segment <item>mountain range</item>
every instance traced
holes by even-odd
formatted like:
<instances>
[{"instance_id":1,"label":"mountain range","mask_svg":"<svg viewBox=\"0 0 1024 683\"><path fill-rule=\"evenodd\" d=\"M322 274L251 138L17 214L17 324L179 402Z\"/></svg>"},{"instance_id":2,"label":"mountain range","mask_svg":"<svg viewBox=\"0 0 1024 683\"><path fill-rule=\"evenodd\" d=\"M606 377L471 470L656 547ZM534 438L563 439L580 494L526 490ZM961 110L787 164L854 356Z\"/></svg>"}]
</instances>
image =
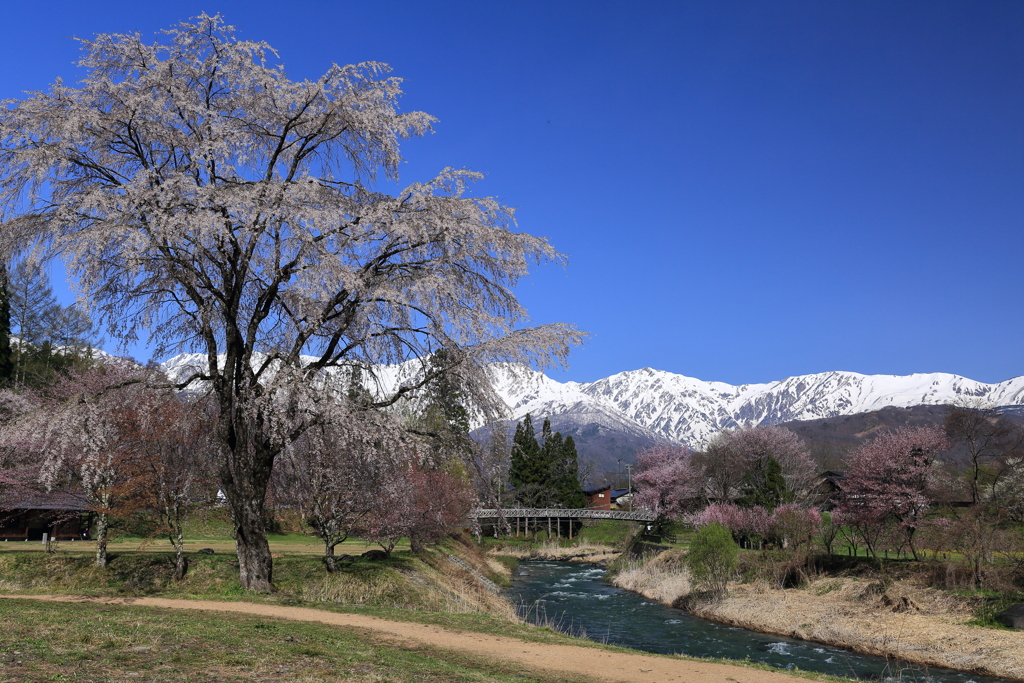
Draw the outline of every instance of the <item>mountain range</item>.
<instances>
[{"instance_id":1,"label":"mountain range","mask_svg":"<svg viewBox=\"0 0 1024 683\"><path fill-rule=\"evenodd\" d=\"M895 408L948 405L969 402L994 406L1024 406L1024 376L991 385L948 373L911 374L906 376L872 375L837 371L791 377L770 383L737 385L702 380L650 368L623 372L589 383L559 382L536 370L495 364L492 369L492 384L508 407L512 425L530 412L538 429L547 417L555 430L574 436L582 458L604 467L616 465L616 461L633 462L637 451L655 442L668 442L700 448L718 431L739 427L827 419ZM182 376L187 367L203 361L197 353L172 358L163 364L172 376ZM380 375L394 382L411 374L387 367Z\"/></svg>"},{"instance_id":2,"label":"mountain range","mask_svg":"<svg viewBox=\"0 0 1024 683\"><path fill-rule=\"evenodd\" d=\"M582 459L598 469L616 470L617 461L632 462L637 451L655 442L683 443L699 450L718 431L744 426L777 424L826 419L897 408L952 405L965 402L996 406L1024 406L1024 376L991 385L948 373L911 374L906 376L872 375L838 371L792 377L771 383L735 385L705 381L649 368L619 373L591 383L558 382L537 371L525 371L516 379L508 372L495 372L495 386L517 421L530 412L538 426L543 418L550 418L553 430L574 436Z\"/></svg>"}]
</instances>

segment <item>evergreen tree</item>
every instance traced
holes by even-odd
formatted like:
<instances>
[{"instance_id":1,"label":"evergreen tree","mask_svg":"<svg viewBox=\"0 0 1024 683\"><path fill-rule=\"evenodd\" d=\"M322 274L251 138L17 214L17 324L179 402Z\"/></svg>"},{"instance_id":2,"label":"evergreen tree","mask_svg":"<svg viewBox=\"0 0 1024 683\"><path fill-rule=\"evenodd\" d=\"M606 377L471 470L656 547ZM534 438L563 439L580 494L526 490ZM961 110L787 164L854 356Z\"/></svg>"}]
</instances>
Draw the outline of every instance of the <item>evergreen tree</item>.
<instances>
[{"instance_id":1,"label":"evergreen tree","mask_svg":"<svg viewBox=\"0 0 1024 683\"><path fill-rule=\"evenodd\" d=\"M531 415L527 414L522 422L517 424L513 439L509 477L509 483L515 491L516 502L522 505L533 507L542 502L547 476L546 468L541 465L540 446L536 440Z\"/></svg>"},{"instance_id":2,"label":"evergreen tree","mask_svg":"<svg viewBox=\"0 0 1024 683\"><path fill-rule=\"evenodd\" d=\"M586 497L583 492L579 479L578 455L573 437L569 435L564 438L557 463L558 467L558 500L560 507L569 508L581 508L586 506Z\"/></svg>"},{"instance_id":3,"label":"evergreen tree","mask_svg":"<svg viewBox=\"0 0 1024 683\"><path fill-rule=\"evenodd\" d=\"M744 477L743 481L742 496L737 500L738 504L744 507L760 506L770 512L782 504L793 502L794 496L787 486L780 463L773 457L769 455L756 460L751 469Z\"/></svg>"},{"instance_id":4,"label":"evergreen tree","mask_svg":"<svg viewBox=\"0 0 1024 683\"><path fill-rule=\"evenodd\" d=\"M473 457L474 443L470 434L470 417L465 405L465 393L451 373L446 371L452 364L450 354L442 350L433 354L428 365L428 372L436 373L436 377L424 387L425 404L422 409L418 425L419 430L432 439L435 448L444 460L451 461L457 460L461 463Z\"/></svg>"},{"instance_id":5,"label":"evergreen tree","mask_svg":"<svg viewBox=\"0 0 1024 683\"><path fill-rule=\"evenodd\" d=\"M27 367L39 361L45 366L50 350L48 344L43 355L43 345L48 342L55 315L59 312L60 307L53 295L48 276L42 268L21 261L15 267L9 278L9 296L12 330L17 334L15 379L19 382L25 382L27 378Z\"/></svg>"},{"instance_id":6,"label":"evergreen tree","mask_svg":"<svg viewBox=\"0 0 1024 683\"><path fill-rule=\"evenodd\" d=\"M586 502L578 477L578 457L574 441L571 436L564 439L560 433L552 430L548 418L543 423L540 443L535 439L531 416L527 415L522 423L517 425L513 443L509 480L516 493L516 502L527 507L553 507L576 508L583 507Z\"/></svg>"},{"instance_id":7,"label":"evergreen tree","mask_svg":"<svg viewBox=\"0 0 1024 683\"><path fill-rule=\"evenodd\" d=\"M14 368L10 346L11 318L8 279L6 265L0 262L0 387L8 384L14 379Z\"/></svg>"}]
</instances>

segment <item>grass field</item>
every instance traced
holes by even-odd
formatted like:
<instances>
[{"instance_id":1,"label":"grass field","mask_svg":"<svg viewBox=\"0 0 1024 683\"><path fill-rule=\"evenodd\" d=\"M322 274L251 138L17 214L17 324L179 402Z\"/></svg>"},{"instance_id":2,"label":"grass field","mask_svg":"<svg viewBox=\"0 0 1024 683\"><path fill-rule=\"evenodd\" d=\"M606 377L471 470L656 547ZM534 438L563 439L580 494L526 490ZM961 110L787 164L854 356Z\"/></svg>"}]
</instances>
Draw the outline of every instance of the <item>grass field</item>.
<instances>
[{"instance_id":1,"label":"grass field","mask_svg":"<svg viewBox=\"0 0 1024 683\"><path fill-rule=\"evenodd\" d=\"M447 650L398 643L378 633L359 629L254 617L118 605L45 603L26 600L0 600L0 683L55 681L274 681L307 683L340 680L370 683L393 681L572 681L564 676L537 673ZM504 601L483 589L447 558L456 554L486 573L488 564L468 538L454 539L420 556L401 550L382 562L359 558L334 575L325 573L314 538L282 533L270 538L275 557L275 593L253 594L240 589L231 539L212 535L194 540L194 547L213 547L215 554L190 554L191 566L184 582L174 582L171 549L157 552L155 543L140 548L141 539L123 539L114 547L106 570L93 566L94 543L62 542L54 554L20 543L0 544L0 593L59 593L96 596L143 596L236 601L308 607L439 626L454 630L513 637L532 643L567 644L614 651L625 650L569 637L555 630L518 622ZM339 551L355 555L369 546L352 541ZM498 600L507 611L503 614L488 600Z\"/></svg>"},{"instance_id":2,"label":"grass field","mask_svg":"<svg viewBox=\"0 0 1024 683\"><path fill-rule=\"evenodd\" d=\"M398 644L375 633L359 629L236 615L201 614L152 608L86 604L60 604L0 600L0 682L79 681L83 682L128 681L174 682L205 681L279 681L284 682L347 681L351 683L385 683L389 681L459 682L548 682L574 680L528 672L516 667L442 650Z\"/></svg>"},{"instance_id":3,"label":"grass field","mask_svg":"<svg viewBox=\"0 0 1024 683\"><path fill-rule=\"evenodd\" d=\"M272 553L296 555L314 555L319 556L323 554L323 543L316 537L299 533L269 534L268 538ZM129 537L119 537L108 545L108 550L113 553L173 553L173 548L166 538ZM203 548L210 548L217 553L234 554L236 545L229 534L185 539L185 552L191 554ZM73 554L95 554L96 548L95 543L87 541L60 541L57 545L59 552ZM351 539L336 548L336 554L358 555L378 546L356 539ZM39 542L0 542L0 551L44 552L46 548ZM408 550L408 541L402 541L395 547L397 551Z\"/></svg>"}]
</instances>

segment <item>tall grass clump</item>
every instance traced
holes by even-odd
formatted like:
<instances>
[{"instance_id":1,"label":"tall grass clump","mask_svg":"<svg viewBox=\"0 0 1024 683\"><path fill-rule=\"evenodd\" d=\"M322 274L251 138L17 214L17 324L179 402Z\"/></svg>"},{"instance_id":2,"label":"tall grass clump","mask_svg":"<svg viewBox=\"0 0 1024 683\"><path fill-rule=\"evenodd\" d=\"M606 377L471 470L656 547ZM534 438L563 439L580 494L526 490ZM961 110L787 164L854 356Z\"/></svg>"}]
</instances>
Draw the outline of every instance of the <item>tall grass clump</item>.
<instances>
[{"instance_id":1,"label":"tall grass clump","mask_svg":"<svg viewBox=\"0 0 1024 683\"><path fill-rule=\"evenodd\" d=\"M739 548L728 529L717 523L712 523L700 529L691 542L689 551L685 560L693 582L697 588L716 594L723 593L729 580L736 572L738 561Z\"/></svg>"}]
</instances>

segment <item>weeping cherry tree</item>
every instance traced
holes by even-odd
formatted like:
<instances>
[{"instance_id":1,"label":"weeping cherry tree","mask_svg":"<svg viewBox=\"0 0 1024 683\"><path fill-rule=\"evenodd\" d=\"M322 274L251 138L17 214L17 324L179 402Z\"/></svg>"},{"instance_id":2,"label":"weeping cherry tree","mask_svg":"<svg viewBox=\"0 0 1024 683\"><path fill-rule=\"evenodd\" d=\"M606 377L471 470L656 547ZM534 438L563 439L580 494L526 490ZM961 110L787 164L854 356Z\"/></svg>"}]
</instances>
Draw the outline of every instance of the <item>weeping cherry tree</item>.
<instances>
[{"instance_id":1,"label":"weeping cherry tree","mask_svg":"<svg viewBox=\"0 0 1024 683\"><path fill-rule=\"evenodd\" d=\"M0 233L0 247L37 261L61 257L111 335L128 343L147 335L158 357L179 351L198 351L203 359L179 384L210 391L217 409L218 477L233 518L242 586L254 590L272 589L272 562L263 522L264 501L275 458L321 418L318 408L338 393L331 379L359 367L372 380L377 367L402 363L420 370L400 382L376 382L371 408L390 406L443 373L458 379L466 403L482 419L497 417L502 406L487 381L487 365L495 361L546 365L563 362L582 334L567 324L525 327L526 313L510 289L533 263L564 260L544 239L516 232L512 210L493 199L468 197L467 188L480 174L452 169L390 195L375 188L377 173L397 181L400 141L430 132L434 119L423 112L399 112L400 81L380 62L331 67L316 80L291 80L267 43L239 40L220 17L203 15L167 31L152 45L136 34L104 34L82 42L84 78L74 86L58 81L47 90L4 102L0 111L0 208L9 216ZM422 360L443 349L445 363L429 365Z\"/></svg>"}]
</instances>

